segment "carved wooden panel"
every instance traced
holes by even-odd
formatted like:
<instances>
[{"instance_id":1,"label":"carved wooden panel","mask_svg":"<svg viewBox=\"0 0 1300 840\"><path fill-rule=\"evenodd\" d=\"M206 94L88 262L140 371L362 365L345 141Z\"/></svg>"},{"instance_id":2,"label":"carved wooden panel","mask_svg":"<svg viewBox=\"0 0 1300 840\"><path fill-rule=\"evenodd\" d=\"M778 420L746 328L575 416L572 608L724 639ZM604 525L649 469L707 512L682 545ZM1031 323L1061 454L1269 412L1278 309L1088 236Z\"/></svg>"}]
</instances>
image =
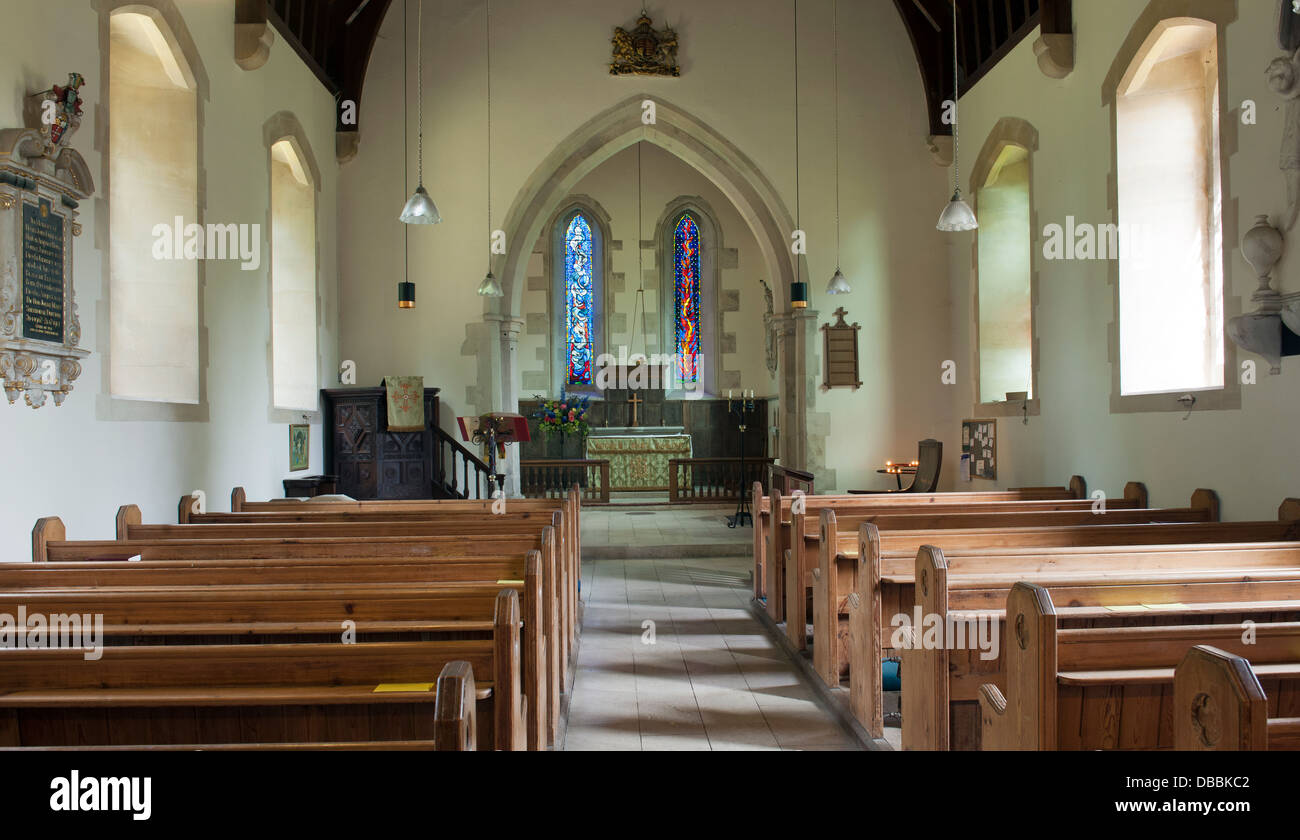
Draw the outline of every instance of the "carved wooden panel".
<instances>
[{"instance_id":1,"label":"carved wooden panel","mask_svg":"<svg viewBox=\"0 0 1300 840\"><path fill-rule=\"evenodd\" d=\"M435 461L440 456L429 429L438 423L438 388L425 388L426 431L422 432L388 432L386 391L381 387L326 389L321 394L330 430L326 438L326 472L338 476L338 492L360 499L416 499L433 497L432 478L439 473Z\"/></svg>"}]
</instances>

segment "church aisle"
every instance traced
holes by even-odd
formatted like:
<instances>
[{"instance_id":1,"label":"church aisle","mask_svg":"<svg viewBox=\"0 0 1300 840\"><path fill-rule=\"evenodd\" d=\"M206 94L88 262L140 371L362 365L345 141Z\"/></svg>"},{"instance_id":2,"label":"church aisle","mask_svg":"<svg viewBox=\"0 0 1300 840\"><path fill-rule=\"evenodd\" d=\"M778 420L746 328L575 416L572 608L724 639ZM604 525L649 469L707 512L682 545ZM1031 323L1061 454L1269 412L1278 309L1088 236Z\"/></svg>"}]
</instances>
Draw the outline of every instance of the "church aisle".
<instances>
[{"instance_id":1,"label":"church aisle","mask_svg":"<svg viewBox=\"0 0 1300 840\"><path fill-rule=\"evenodd\" d=\"M811 692L747 610L749 557L599 559L583 563L585 614L565 750L632 750L857 749L857 745L814 700ZM716 527L736 540L753 538L748 527L730 532L720 523ZM635 545L651 547L641 527ZM679 533L674 543L687 542Z\"/></svg>"}]
</instances>

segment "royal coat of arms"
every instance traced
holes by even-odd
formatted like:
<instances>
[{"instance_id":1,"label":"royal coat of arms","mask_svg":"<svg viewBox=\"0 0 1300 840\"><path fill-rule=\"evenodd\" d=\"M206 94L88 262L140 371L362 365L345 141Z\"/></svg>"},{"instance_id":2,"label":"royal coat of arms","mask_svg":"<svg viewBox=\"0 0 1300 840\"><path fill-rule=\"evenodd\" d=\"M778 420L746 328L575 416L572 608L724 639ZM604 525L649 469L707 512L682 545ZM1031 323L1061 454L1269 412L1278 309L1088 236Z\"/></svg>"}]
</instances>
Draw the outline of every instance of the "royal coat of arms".
<instances>
[{"instance_id":1,"label":"royal coat of arms","mask_svg":"<svg viewBox=\"0 0 1300 840\"><path fill-rule=\"evenodd\" d=\"M652 19L643 12L632 31L617 26L612 40L613 50L610 75L629 75L680 76L680 69L677 63L677 35L670 27L658 32L653 28Z\"/></svg>"}]
</instances>

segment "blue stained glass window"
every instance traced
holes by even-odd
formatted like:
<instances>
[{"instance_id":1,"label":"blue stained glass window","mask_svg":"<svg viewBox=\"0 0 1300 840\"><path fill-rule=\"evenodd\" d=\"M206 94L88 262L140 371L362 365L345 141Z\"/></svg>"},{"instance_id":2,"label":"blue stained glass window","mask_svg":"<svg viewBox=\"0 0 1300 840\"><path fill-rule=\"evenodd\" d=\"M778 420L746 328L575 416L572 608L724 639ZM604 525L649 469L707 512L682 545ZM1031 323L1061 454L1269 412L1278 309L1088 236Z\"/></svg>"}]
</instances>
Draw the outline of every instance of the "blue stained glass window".
<instances>
[{"instance_id":1,"label":"blue stained glass window","mask_svg":"<svg viewBox=\"0 0 1300 840\"><path fill-rule=\"evenodd\" d=\"M700 238L698 223L688 212L680 218L674 230L675 329L677 361L677 373L683 382L697 382L699 377L698 360L700 349Z\"/></svg>"},{"instance_id":2,"label":"blue stained glass window","mask_svg":"<svg viewBox=\"0 0 1300 840\"><path fill-rule=\"evenodd\" d=\"M586 218L580 213L574 216L565 233L565 259L564 266L566 313L567 367L566 383L593 385L594 326L593 321L594 290L592 229Z\"/></svg>"}]
</instances>

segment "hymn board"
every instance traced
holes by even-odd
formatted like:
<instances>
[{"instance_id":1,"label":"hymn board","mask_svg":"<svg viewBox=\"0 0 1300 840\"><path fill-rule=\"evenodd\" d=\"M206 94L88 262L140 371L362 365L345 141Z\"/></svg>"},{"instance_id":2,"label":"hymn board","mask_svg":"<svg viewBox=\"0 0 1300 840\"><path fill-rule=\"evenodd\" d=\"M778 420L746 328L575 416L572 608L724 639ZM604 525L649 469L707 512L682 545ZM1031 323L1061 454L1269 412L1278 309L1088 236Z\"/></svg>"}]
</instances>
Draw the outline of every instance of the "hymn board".
<instances>
[{"instance_id":1,"label":"hymn board","mask_svg":"<svg viewBox=\"0 0 1300 840\"><path fill-rule=\"evenodd\" d=\"M90 353L78 347L81 333L74 296L72 241L81 231L76 208L95 191L89 171L80 154L65 145L79 121L80 108L72 84L68 88L57 87L28 98L38 115L27 120L38 127L0 130L0 374L9 403L14 403L20 394L33 409L44 405L48 394L60 406L81 372L80 361ZM41 122L40 113L57 112L55 106L67 108L68 115L51 123Z\"/></svg>"}]
</instances>

